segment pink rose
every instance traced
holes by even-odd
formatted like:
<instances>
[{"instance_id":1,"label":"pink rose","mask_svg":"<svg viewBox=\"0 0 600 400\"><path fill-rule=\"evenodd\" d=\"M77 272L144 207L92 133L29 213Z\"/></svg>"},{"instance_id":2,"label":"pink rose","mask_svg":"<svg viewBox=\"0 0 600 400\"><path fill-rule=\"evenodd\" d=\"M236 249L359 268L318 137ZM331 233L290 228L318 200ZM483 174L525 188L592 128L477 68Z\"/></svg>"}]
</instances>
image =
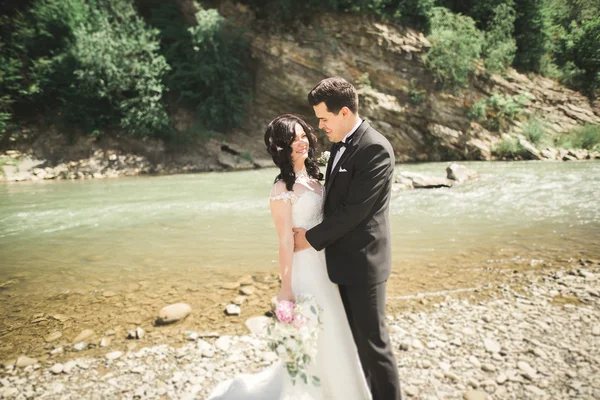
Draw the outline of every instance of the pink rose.
<instances>
[{"instance_id":1,"label":"pink rose","mask_svg":"<svg viewBox=\"0 0 600 400\"><path fill-rule=\"evenodd\" d=\"M292 323L293 325L296 329L300 329L302 327L306 324L306 320L304 316L300 315L295 315Z\"/></svg>"},{"instance_id":2,"label":"pink rose","mask_svg":"<svg viewBox=\"0 0 600 400\"><path fill-rule=\"evenodd\" d=\"M276 315L279 320L284 323L291 323L293 320L293 315L294 303L290 301L284 301L286 300L278 302L276 309Z\"/></svg>"}]
</instances>

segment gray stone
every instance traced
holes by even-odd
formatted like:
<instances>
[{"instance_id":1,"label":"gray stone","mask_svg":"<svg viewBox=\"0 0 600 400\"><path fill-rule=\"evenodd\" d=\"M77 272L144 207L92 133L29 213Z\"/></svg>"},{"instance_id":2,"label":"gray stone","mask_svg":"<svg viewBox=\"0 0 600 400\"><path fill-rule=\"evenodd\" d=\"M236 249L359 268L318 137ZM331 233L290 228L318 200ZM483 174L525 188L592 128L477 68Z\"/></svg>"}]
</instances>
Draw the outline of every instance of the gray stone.
<instances>
[{"instance_id":1,"label":"gray stone","mask_svg":"<svg viewBox=\"0 0 600 400\"><path fill-rule=\"evenodd\" d=\"M71 360L64 364L63 371L64 373L69 374L71 373L73 369L77 364L75 361Z\"/></svg>"},{"instance_id":2,"label":"gray stone","mask_svg":"<svg viewBox=\"0 0 600 400\"><path fill-rule=\"evenodd\" d=\"M484 340L484 346L487 352L492 353L496 353L500 351L500 345L492 339L487 338L485 339Z\"/></svg>"},{"instance_id":3,"label":"gray stone","mask_svg":"<svg viewBox=\"0 0 600 400\"><path fill-rule=\"evenodd\" d=\"M413 386L407 386L404 391L409 396L414 397L412 396L417 396L419 392L417 388Z\"/></svg>"},{"instance_id":4,"label":"gray stone","mask_svg":"<svg viewBox=\"0 0 600 400\"><path fill-rule=\"evenodd\" d=\"M263 316L256 316L250 318L246 320L245 324L252 334L259 335L265 333L267 327L271 320L271 318Z\"/></svg>"},{"instance_id":5,"label":"gray stone","mask_svg":"<svg viewBox=\"0 0 600 400\"><path fill-rule=\"evenodd\" d=\"M464 182L468 180L476 178L478 176L476 172L470 169L463 165L452 163L446 169L448 179L453 180L459 182Z\"/></svg>"},{"instance_id":6,"label":"gray stone","mask_svg":"<svg viewBox=\"0 0 600 400\"><path fill-rule=\"evenodd\" d=\"M105 356L106 359L110 360L114 360L120 358L123 354L123 352L119 351L112 351L114 352L107 353Z\"/></svg>"},{"instance_id":7,"label":"gray stone","mask_svg":"<svg viewBox=\"0 0 600 400\"><path fill-rule=\"evenodd\" d=\"M412 184L415 189L424 188L429 188L452 187L452 181L446 178L431 177L422 174L405 171L401 171L399 175L403 178L411 180Z\"/></svg>"},{"instance_id":8,"label":"gray stone","mask_svg":"<svg viewBox=\"0 0 600 400\"><path fill-rule=\"evenodd\" d=\"M157 323L162 324L167 324L175 322L183 319L187 317L191 313L192 309L188 304L182 303L175 303L177 304L172 304L161 309L157 319Z\"/></svg>"},{"instance_id":9,"label":"gray stone","mask_svg":"<svg viewBox=\"0 0 600 400\"><path fill-rule=\"evenodd\" d=\"M47 342L51 342L57 340L62 337L62 332L58 331L56 331L44 337L44 340Z\"/></svg>"},{"instance_id":10,"label":"gray stone","mask_svg":"<svg viewBox=\"0 0 600 400\"><path fill-rule=\"evenodd\" d=\"M536 378L537 374L536 370L530 366L527 362L523 361L519 361L517 364L518 367L523 376L530 380L532 380Z\"/></svg>"},{"instance_id":11,"label":"gray stone","mask_svg":"<svg viewBox=\"0 0 600 400\"><path fill-rule=\"evenodd\" d=\"M90 329L85 329L87 330L82 331L78 336L73 339L73 343L82 342L88 339L93 336L94 336L95 332L94 331Z\"/></svg>"},{"instance_id":12,"label":"gray stone","mask_svg":"<svg viewBox=\"0 0 600 400\"><path fill-rule=\"evenodd\" d=\"M18 357L18 358L15 365L20 368L24 368L28 366L36 364L38 362L37 359L28 357L26 356L20 356L22 357Z\"/></svg>"},{"instance_id":13,"label":"gray stone","mask_svg":"<svg viewBox=\"0 0 600 400\"><path fill-rule=\"evenodd\" d=\"M470 390L472 391L468 391L463 394L463 399L466 400L488 400L489 398L487 393L482 391L474 390Z\"/></svg>"},{"instance_id":14,"label":"gray stone","mask_svg":"<svg viewBox=\"0 0 600 400\"><path fill-rule=\"evenodd\" d=\"M230 304L226 307L225 312L228 316L240 315L241 311L240 307L234 304Z\"/></svg>"},{"instance_id":15,"label":"gray stone","mask_svg":"<svg viewBox=\"0 0 600 400\"><path fill-rule=\"evenodd\" d=\"M74 345L73 348L74 351L81 351L85 350L88 346L88 343L83 341L81 342L79 342Z\"/></svg>"},{"instance_id":16,"label":"gray stone","mask_svg":"<svg viewBox=\"0 0 600 400\"><path fill-rule=\"evenodd\" d=\"M60 374L62 373L64 369L64 365L60 363L57 363L50 368L50 372L56 375Z\"/></svg>"},{"instance_id":17,"label":"gray stone","mask_svg":"<svg viewBox=\"0 0 600 400\"><path fill-rule=\"evenodd\" d=\"M231 345L231 337L229 336L223 336L221 337L215 341L215 347L224 352L226 352L230 349Z\"/></svg>"},{"instance_id":18,"label":"gray stone","mask_svg":"<svg viewBox=\"0 0 600 400\"><path fill-rule=\"evenodd\" d=\"M252 295L256 290L256 288L252 286L244 286L240 289L240 293L247 296Z\"/></svg>"}]
</instances>

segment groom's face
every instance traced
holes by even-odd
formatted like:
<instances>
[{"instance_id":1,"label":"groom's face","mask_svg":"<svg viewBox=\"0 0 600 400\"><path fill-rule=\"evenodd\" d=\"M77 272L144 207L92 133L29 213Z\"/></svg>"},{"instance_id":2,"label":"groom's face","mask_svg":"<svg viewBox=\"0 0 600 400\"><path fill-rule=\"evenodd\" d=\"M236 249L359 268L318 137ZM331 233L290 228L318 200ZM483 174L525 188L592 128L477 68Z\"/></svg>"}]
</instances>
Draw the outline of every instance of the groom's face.
<instances>
[{"instance_id":1,"label":"groom's face","mask_svg":"<svg viewBox=\"0 0 600 400\"><path fill-rule=\"evenodd\" d=\"M349 112L345 106L337 115L328 110L325 102L322 102L313 107L316 116L319 120L319 128L325 131L327 136L331 142L340 142L345 137L348 132L347 125L347 113Z\"/></svg>"}]
</instances>

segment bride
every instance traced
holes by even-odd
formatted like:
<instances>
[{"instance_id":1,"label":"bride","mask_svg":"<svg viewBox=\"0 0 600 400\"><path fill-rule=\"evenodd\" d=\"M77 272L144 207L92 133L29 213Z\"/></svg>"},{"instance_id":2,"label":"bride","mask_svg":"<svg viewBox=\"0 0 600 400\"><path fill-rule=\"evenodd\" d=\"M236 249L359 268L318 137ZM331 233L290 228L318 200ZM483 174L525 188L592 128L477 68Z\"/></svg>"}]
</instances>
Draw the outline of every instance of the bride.
<instances>
[{"instance_id":1,"label":"bride","mask_svg":"<svg viewBox=\"0 0 600 400\"><path fill-rule=\"evenodd\" d=\"M282 284L276 299L294 301L296 296L303 294L313 295L321 308L322 329L318 339L318 353L314 362L310 367L310 374L318 376L321 383L319 387L300 382L292 383L282 362L278 362L256 374L242 374L217 386L208 398L212 400L297 400L360 400L371 399L337 285L328 279L324 252L318 252L311 248L294 253L293 227L308 229L320 223L323 217L324 187L318 182L322 177L315 159L316 138L310 126L298 115L284 114L272 120L265 131L265 144L280 172L272 188L270 196L270 207L279 239L279 261Z\"/></svg>"}]
</instances>

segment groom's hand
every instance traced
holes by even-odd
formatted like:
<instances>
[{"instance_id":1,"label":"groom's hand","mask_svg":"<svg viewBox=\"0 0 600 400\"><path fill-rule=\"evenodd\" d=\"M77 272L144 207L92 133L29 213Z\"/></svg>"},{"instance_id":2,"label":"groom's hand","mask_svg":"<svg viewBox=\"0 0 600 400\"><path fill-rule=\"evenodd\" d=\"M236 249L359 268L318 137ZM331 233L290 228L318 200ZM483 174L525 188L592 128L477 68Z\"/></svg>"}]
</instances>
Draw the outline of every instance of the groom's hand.
<instances>
[{"instance_id":1,"label":"groom's hand","mask_svg":"<svg viewBox=\"0 0 600 400\"><path fill-rule=\"evenodd\" d=\"M301 228L293 228L294 236L294 251L296 252L307 249L307 248L312 247L311 246L306 239L306 230Z\"/></svg>"}]
</instances>

